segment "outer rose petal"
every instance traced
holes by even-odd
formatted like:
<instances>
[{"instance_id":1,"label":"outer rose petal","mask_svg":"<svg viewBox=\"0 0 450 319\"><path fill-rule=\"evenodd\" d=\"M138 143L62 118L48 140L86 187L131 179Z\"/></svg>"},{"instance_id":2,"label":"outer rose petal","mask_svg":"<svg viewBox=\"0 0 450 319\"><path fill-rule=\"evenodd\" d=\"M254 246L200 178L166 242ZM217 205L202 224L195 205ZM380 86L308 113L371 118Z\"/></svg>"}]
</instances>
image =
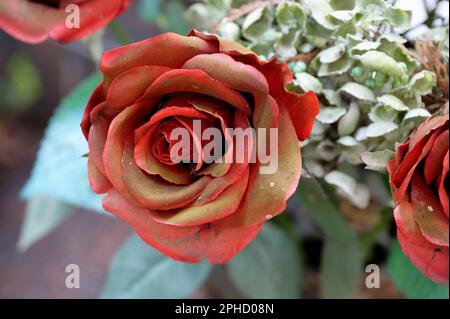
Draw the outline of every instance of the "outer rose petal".
<instances>
[{"instance_id":1,"label":"outer rose petal","mask_svg":"<svg viewBox=\"0 0 450 319\"><path fill-rule=\"evenodd\" d=\"M108 191L111 187L111 185L107 178L104 176L91 159L88 159L88 177L93 191L98 194L102 194Z\"/></svg>"},{"instance_id":2,"label":"outer rose petal","mask_svg":"<svg viewBox=\"0 0 450 319\"><path fill-rule=\"evenodd\" d=\"M142 67L137 67L122 73L115 78L109 87L106 99L108 103L108 107L106 109L108 115L112 117L116 115L126 107L135 103L145 92L154 81L160 76L166 72L170 71L171 69L167 67L157 66L140 66Z\"/></svg>"},{"instance_id":3,"label":"outer rose petal","mask_svg":"<svg viewBox=\"0 0 450 319\"><path fill-rule=\"evenodd\" d=\"M288 98L286 98L285 104L287 107L292 121L295 128L298 139L302 141L308 138L312 130L313 125L314 121L320 110L318 98L312 91L308 91L307 93L302 95L300 94L291 93Z\"/></svg>"},{"instance_id":4,"label":"outer rose petal","mask_svg":"<svg viewBox=\"0 0 450 319\"><path fill-rule=\"evenodd\" d=\"M43 42L49 37L59 42L64 43L77 40L101 28L127 8L131 0L111 0L107 2L103 0L94 0L76 3L80 6L80 28L67 28L65 23L68 16L64 8L58 9L30 1L18 0L0 1L0 28L4 29L9 34L24 42L33 43Z\"/></svg>"},{"instance_id":5,"label":"outer rose petal","mask_svg":"<svg viewBox=\"0 0 450 319\"><path fill-rule=\"evenodd\" d=\"M447 217L444 213L440 203L431 189L426 184L424 180L417 172L412 178L411 195L411 201L415 219L419 226L423 234L427 240L437 245L445 246L449 247L449 222Z\"/></svg>"},{"instance_id":6,"label":"outer rose petal","mask_svg":"<svg viewBox=\"0 0 450 319\"><path fill-rule=\"evenodd\" d=\"M399 242L405 254L417 268L431 280L442 285L449 285L449 251L448 247L443 247L430 244L427 240L420 244L416 244L408 240L405 235L400 231L397 232Z\"/></svg>"},{"instance_id":7,"label":"outer rose petal","mask_svg":"<svg viewBox=\"0 0 450 319\"><path fill-rule=\"evenodd\" d=\"M199 54L218 52L218 46L197 37L187 37L172 33L166 33L157 36L150 39L117 48L106 52L103 56L101 64L101 69L105 77L105 86L108 87L114 77L121 73L136 67L148 65L160 66L164 66L172 68L179 68L189 59Z\"/></svg>"},{"instance_id":8,"label":"outer rose petal","mask_svg":"<svg viewBox=\"0 0 450 319\"><path fill-rule=\"evenodd\" d=\"M212 264L221 264L226 262L236 255L242 249L257 235L263 224L248 227L236 228L229 227L226 220L201 227L197 226L187 227L180 227L161 224L154 221L150 218L147 210L131 205L120 194L112 189L103 201L103 207L131 225L143 240L166 255L174 259L185 262L194 263L201 262L203 256Z\"/></svg>"},{"instance_id":9,"label":"outer rose petal","mask_svg":"<svg viewBox=\"0 0 450 319\"><path fill-rule=\"evenodd\" d=\"M430 152L425 161L425 165L424 170L425 178L428 185L432 183L442 169L444 158L449 148L449 132L450 131L446 130L439 135L436 139L432 147Z\"/></svg>"},{"instance_id":10,"label":"outer rose petal","mask_svg":"<svg viewBox=\"0 0 450 319\"><path fill-rule=\"evenodd\" d=\"M295 191L299 182L301 171L301 160L299 143L296 137L295 131L288 113L285 108L280 108L278 139L279 142L277 151L278 159L278 164L277 171L273 174L260 174L260 167L268 165L259 163L252 165L247 192L239 208L236 213L228 217L228 222L235 227L242 227L259 224L281 213L286 208L286 202Z\"/></svg>"},{"instance_id":11,"label":"outer rose petal","mask_svg":"<svg viewBox=\"0 0 450 319\"><path fill-rule=\"evenodd\" d=\"M447 217L449 216L449 200L447 191L445 183L449 171L449 153L447 150L447 153L444 159L442 172L438 182L438 191L441 204Z\"/></svg>"}]
</instances>

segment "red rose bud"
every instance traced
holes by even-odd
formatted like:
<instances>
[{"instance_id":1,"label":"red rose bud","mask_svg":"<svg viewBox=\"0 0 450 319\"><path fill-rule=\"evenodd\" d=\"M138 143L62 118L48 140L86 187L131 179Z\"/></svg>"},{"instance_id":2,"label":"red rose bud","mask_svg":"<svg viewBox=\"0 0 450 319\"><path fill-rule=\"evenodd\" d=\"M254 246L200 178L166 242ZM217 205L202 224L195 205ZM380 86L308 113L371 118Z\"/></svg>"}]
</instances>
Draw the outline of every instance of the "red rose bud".
<instances>
[{"instance_id":1,"label":"red rose bud","mask_svg":"<svg viewBox=\"0 0 450 319\"><path fill-rule=\"evenodd\" d=\"M432 117L416 129L404 144L399 145L395 156L388 164L391 188L397 206L394 211L395 220L397 225L397 234L402 249L416 267L434 282L445 285L449 283L449 209L448 198L449 144L449 114Z\"/></svg>"},{"instance_id":2,"label":"red rose bud","mask_svg":"<svg viewBox=\"0 0 450 319\"><path fill-rule=\"evenodd\" d=\"M88 167L91 186L96 193L108 193L103 202L104 209L129 223L143 240L166 255L180 261L195 263L205 258L211 263L225 263L238 253L257 235L265 221L281 213L298 185L301 171L300 140L307 138L319 109L318 100L312 92L301 94L287 92L283 86L293 78L286 64L276 60L262 61L252 52L236 43L192 31L188 37L169 33L106 52L101 63L104 80L93 93L86 108L81 126L89 145ZM220 148L222 161L209 161L204 153L209 144L204 138L210 130L222 132L220 140L226 147ZM229 160L240 156L240 152L256 154L261 148L277 154L277 169L269 174L260 173L265 165L259 156L242 156L241 160ZM193 144L193 150L183 153L179 162L172 157L178 144L172 133L180 130L188 134L187 144ZM241 145L230 133L230 128L242 132L253 130L259 143L249 140ZM275 129L278 139L264 140Z\"/></svg>"},{"instance_id":3,"label":"red rose bud","mask_svg":"<svg viewBox=\"0 0 450 319\"><path fill-rule=\"evenodd\" d=\"M78 40L93 33L107 24L126 9L132 1L130 0L21 0L0 0L0 28L12 36L22 41L29 43L39 43L45 41L48 37L61 43L66 43Z\"/></svg>"}]
</instances>

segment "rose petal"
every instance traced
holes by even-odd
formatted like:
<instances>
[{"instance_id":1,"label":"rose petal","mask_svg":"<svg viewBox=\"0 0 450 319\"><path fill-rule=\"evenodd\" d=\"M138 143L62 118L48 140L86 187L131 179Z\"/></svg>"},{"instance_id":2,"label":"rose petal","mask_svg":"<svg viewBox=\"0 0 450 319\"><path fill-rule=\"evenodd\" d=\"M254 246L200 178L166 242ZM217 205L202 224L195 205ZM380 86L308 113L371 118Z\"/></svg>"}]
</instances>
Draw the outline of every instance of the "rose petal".
<instances>
[{"instance_id":1,"label":"rose petal","mask_svg":"<svg viewBox=\"0 0 450 319\"><path fill-rule=\"evenodd\" d=\"M142 96L152 83L160 76L171 69L167 67L159 66L140 66L142 67L137 67L120 74L113 80L108 90L107 100L108 106L106 110L111 119L126 107L135 103L138 98Z\"/></svg>"},{"instance_id":2,"label":"rose petal","mask_svg":"<svg viewBox=\"0 0 450 319\"><path fill-rule=\"evenodd\" d=\"M263 225L263 223L258 224L245 227L232 227L228 221L229 217L218 222L212 223L210 227L204 227L200 234L200 239L203 249L203 254L210 264L223 264L227 262L235 256L257 236Z\"/></svg>"},{"instance_id":3,"label":"rose petal","mask_svg":"<svg viewBox=\"0 0 450 319\"><path fill-rule=\"evenodd\" d=\"M37 43L45 41L49 37L59 42L64 43L77 40L94 32L105 25L127 8L130 3L130 0L111 0L107 2L103 0L93 0L82 2L76 2L80 10L80 28L67 28L66 21L70 13L66 11L66 5L62 6L58 9L44 4L36 3L32 1L14 0L10 1L1 1L0 6L0 28L20 40L29 43Z\"/></svg>"},{"instance_id":4,"label":"rose petal","mask_svg":"<svg viewBox=\"0 0 450 319\"><path fill-rule=\"evenodd\" d=\"M49 36L53 39L61 43L66 43L78 40L100 29L106 25L112 20L126 9L130 4L132 0L110 0L106 2L103 0L92 0L88 1L85 1L78 3L80 16L80 28L68 28L66 24L66 19L69 17L65 7L59 10L64 13L63 18L49 30ZM43 19L43 16L38 18Z\"/></svg>"},{"instance_id":5,"label":"rose petal","mask_svg":"<svg viewBox=\"0 0 450 319\"><path fill-rule=\"evenodd\" d=\"M191 205L194 206L199 206L204 204L218 197L224 190L240 180L241 176L243 176L248 169L249 165L248 160L253 149L253 142L251 139L246 141L249 144L244 144L243 152L243 156L244 162L242 163L235 161L225 175L221 176L213 179L204 190L198 197ZM240 112L236 112L235 117L233 128L242 128L243 130L250 129L250 125L248 121L247 117Z\"/></svg>"},{"instance_id":6,"label":"rose petal","mask_svg":"<svg viewBox=\"0 0 450 319\"><path fill-rule=\"evenodd\" d=\"M0 1L0 28L9 34L22 41L33 44L42 42L47 39L49 30L61 20L65 19L66 15L63 11L54 8L50 8L46 5L27 1Z\"/></svg>"},{"instance_id":7,"label":"rose petal","mask_svg":"<svg viewBox=\"0 0 450 319\"><path fill-rule=\"evenodd\" d=\"M190 206L185 208L168 211L159 212L152 215L155 220L162 223L177 226L192 226L204 224L219 220L235 212L238 207L247 187L248 179L248 170L245 170L239 181L229 187L216 199L200 206Z\"/></svg>"},{"instance_id":8,"label":"rose petal","mask_svg":"<svg viewBox=\"0 0 450 319\"><path fill-rule=\"evenodd\" d=\"M449 166L449 153L447 150L447 153L444 159L442 172L438 182L438 191L441 204L446 215L449 216L449 201L448 192L445 184L446 182L446 178L448 178Z\"/></svg>"},{"instance_id":9,"label":"rose petal","mask_svg":"<svg viewBox=\"0 0 450 319\"><path fill-rule=\"evenodd\" d=\"M237 212L227 218L230 224L236 227L240 227L258 224L279 214L285 209L287 200L295 191L299 181L301 172L301 164L300 147L288 111L281 107L279 118L278 141L278 146L274 151L278 158L278 166L275 174L260 174L260 167L267 165L258 163L252 165L247 192Z\"/></svg>"},{"instance_id":10,"label":"rose petal","mask_svg":"<svg viewBox=\"0 0 450 319\"><path fill-rule=\"evenodd\" d=\"M105 76L105 87L108 87L112 80L118 75L126 71L139 66L149 65L164 66L172 68L179 68L189 59L199 54L218 52L218 46L197 37L187 37L172 33L167 33L156 36L150 39L117 48L104 53L101 65L101 69Z\"/></svg>"},{"instance_id":11,"label":"rose petal","mask_svg":"<svg viewBox=\"0 0 450 319\"><path fill-rule=\"evenodd\" d=\"M122 175L124 183L129 193L143 206L150 209L161 210L165 210L183 207L196 199L198 196L211 180L210 176L203 176L191 184L182 186L171 184L157 177L151 175L147 175L140 170L133 159L134 149L133 143L135 137L130 137L124 150L122 162Z\"/></svg>"},{"instance_id":12,"label":"rose petal","mask_svg":"<svg viewBox=\"0 0 450 319\"><path fill-rule=\"evenodd\" d=\"M251 115L251 110L247 102L239 93L234 91L215 79L211 77L202 70L182 69L178 69L167 72L161 76L152 84L143 97L138 101L143 101L154 100L172 93L185 92L200 93L220 99L233 106L245 114L249 116Z\"/></svg>"},{"instance_id":13,"label":"rose petal","mask_svg":"<svg viewBox=\"0 0 450 319\"><path fill-rule=\"evenodd\" d=\"M103 153L109 126L110 123L105 119L103 117L99 117L96 122L91 125L89 132L88 147L89 145L89 157L93 162L97 168L103 175L105 172L103 161Z\"/></svg>"},{"instance_id":14,"label":"rose petal","mask_svg":"<svg viewBox=\"0 0 450 319\"><path fill-rule=\"evenodd\" d=\"M285 104L289 112L292 121L296 131L297 136L300 141L306 140L309 136L312 130L316 116L318 115L320 110L318 98L312 91L308 91L306 94L302 94L290 93L288 98L285 99Z\"/></svg>"},{"instance_id":15,"label":"rose petal","mask_svg":"<svg viewBox=\"0 0 450 319\"><path fill-rule=\"evenodd\" d=\"M449 223L448 219L445 215L441 206L433 191L427 186L424 180L418 173L413 175L412 181L411 198L412 207L415 219L419 226L424 236L431 242L437 245L449 247Z\"/></svg>"},{"instance_id":16,"label":"rose petal","mask_svg":"<svg viewBox=\"0 0 450 319\"><path fill-rule=\"evenodd\" d=\"M410 183L412 177L416 169L419 164L425 157L429 152L436 138L441 132L437 130L433 132L432 131L431 136L427 135L415 144L414 148L411 149L409 144L409 151L404 157L399 165L397 170L393 176L391 176L391 182L398 188L394 194L395 199L398 203L402 199Z\"/></svg>"},{"instance_id":17,"label":"rose petal","mask_svg":"<svg viewBox=\"0 0 450 319\"><path fill-rule=\"evenodd\" d=\"M102 83L97 86L97 87L92 94L85 109L83 114L83 118L81 123L81 127L84 135L86 139L88 139L90 126L91 124L91 118L90 116L91 112L94 108L105 100L104 93L103 83Z\"/></svg>"},{"instance_id":18,"label":"rose petal","mask_svg":"<svg viewBox=\"0 0 450 319\"><path fill-rule=\"evenodd\" d=\"M193 182L193 177L188 170L179 165L166 165L158 160L153 154L151 147L154 140L154 132L157 127L153 126L139 141L136 145L134 157L137 165L143 170L149 174L158 175L169 182L181 185L185 185Z\"/></svg>"},{"instance_id":19,"label":"rose petal","mask_svg":"<svg viewBox=\"0 0 450 319\"><path fill-rule=\"evenodd\" d=\"M418 142L427 135L434 130L435 130L444 126L447 121L448 123L448 115L443 115L441 116L435 116L431 117L428 119L422 124L410 135L409 140L409 150L412 150L415 146L417 142Z\"/></svg>"},{"instance_id":20,"label":"rose petal","mask_svg":"<svg viewBox=\"0 0 450 319\"><path fill-rule=\"evenodd\" d=\"M152 220L147 210L132 205L117 192L112 189L103 200L103 206L105 210L109 211L116 216L129 223L143 240L160 251L164 254L172 258L180 261L193 263L201 261L201 252L197 238L200 227L196 226L192 227L179 227L161 224Z\"/></svg>"},{"instance_id":21,"label":"rose petal","mask_svg":"<svg viewBox=\"0 0 450 319\"><path fill-rule=\"evenodd\" d=\"M107 192L111 187L112 186L108 180L101 172L90 158L88 158L88 177L93 191L98 194L102 194Z\"/></svg>"},{"instance_id":22,"label":"rose petal","mask_svg":"<svg viewBox=\"0 0 450 319\"><path fill-rule=\"evenodd\" d=\"M442 169L444 158L449 148L449 132L450 131L446 130L439 135L436 139L425 161L424 171L425 179L428 185L432 183Z\"/></svg>"},{"instance_id":23,"label":"rose petal","mask_svg":"<svg viewBox=\"0 0 450 319\"><path fill-rule=\"evenodd\" d=\"M448 279L449 271L449 251L448 247L437 246L425 241L420 245L409 241L401 231L397 232L400 245L405 254L420 271L431 280L442 285L448 285L449 283Z\"/></svg>"}]
</instances>

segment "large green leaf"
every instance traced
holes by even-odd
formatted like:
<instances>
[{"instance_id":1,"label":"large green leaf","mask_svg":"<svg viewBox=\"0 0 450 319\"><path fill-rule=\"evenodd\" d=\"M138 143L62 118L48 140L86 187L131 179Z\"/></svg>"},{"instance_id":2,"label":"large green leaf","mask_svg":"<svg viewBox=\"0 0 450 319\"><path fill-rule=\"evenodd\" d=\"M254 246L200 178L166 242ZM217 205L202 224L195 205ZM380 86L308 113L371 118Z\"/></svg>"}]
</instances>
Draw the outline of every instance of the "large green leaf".
<instances>
[{"instance_id":1,"label":"large green leaf","mask_svg":"<svg viewBox=\"0 0 450 319\"><path fill-rule=\"evenodd\" d=\"M212 270L212 266L205 262L198 264L188 264L175 261L163 255L142 241L137 235L133 234L123 245L118 251L111 264L108 273L106 283L101 294L101 298L185 298L192 294L206 279Z\"/></svg>"},{"instance_id":2,"label":"large green leaf","mask_svg":"<svg viewBox=\"0 0 450 319\"><path fill-rule=\"evenodd\" d=\"M25 200L37 196L43 196L57 199L73 205L102 212L101 203L102 197L93 193L90 187L87 175L87 159L83 155L88 152L88 146L80 128L83 111L91 94L102 78L96 73L84 81L64 99L51 119L44 135L31 176L22 190L21 195Z\"/></svg>"},{"instance_id":3,"label":"large green leaf","mask_svg":"<svg viewBox=\"0 0 450 319\"><path fill-rule=\"evenodd\" d=\"M246 296L250 298L298 298L300 294L301 280L301 268L299 251L295 243L277 226L270 223L266 223L257 238L246 248L238 255L228 263L227 267L230 276L237 288Z\"/></svg>"},{"instance_id":4,"label":"large green leaf","mask_svg":"<svg viewBox=\"0 0 450 319\"><path fill-rule=\"evenodd\" d=\"M388 271L393 281L397 287L406 297L414 299L449 299L449 287L440 285L433 282L423 275L410 261L403 252L398 242L395 242L391 249L388 261Z\"/></svg>"},{"instance_id":5,"label":"large green leaf","mask_svg":"<svg viewBox=\"0 0 450 319\"><path fill-rule=\"evenodd\" d=\"M324 298L351 298L354 294L358 286L362 269L362 255L357 235L355 231L345 219L337 206L333 193L318 181L312 178L302 178L300 186L297 192L301 205L310 215L325 235L325 243L321 263L322 276L321 281L321 296Z\"/></svg>"},{"instance_id":6,"label":"large green leaf","mask_svg":"<svg viewBox=\"0 0 450 319\"><path fill-rule=\"evenodd\" d=\"M30 199L27 204L25 218L23 222L17 246L18 250L22 252L26 250L39 240L44 237L61 224L72 211L72 206L57 199L37 196Z\"/></svg>"}]
</instances>

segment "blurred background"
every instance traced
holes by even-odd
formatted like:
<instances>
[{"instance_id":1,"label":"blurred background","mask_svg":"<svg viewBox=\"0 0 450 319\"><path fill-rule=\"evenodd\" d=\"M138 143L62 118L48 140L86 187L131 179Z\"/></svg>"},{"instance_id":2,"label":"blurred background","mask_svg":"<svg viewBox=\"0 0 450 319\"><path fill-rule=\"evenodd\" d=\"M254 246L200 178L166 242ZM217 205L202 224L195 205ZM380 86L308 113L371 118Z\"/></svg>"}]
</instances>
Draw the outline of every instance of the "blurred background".
<instances>
[{"instance_id":1,"label":"blurred background","mask_svg":"<svg viewBox=\"0 0 450 319\"><path fill-rule=\"evenodd\" d=\"M29 177L41 139L49 119L62 97L68 94L79 82L96 69L85 44L79 42L63 46L50 41L37 45L26 45L0 31L0 298L97 298L104 281L108 265L118 247L131 232L127 225L113 218L79 209L70 214L57 229L22 253L18 252L16 248L26 206L25 202L19 199L19 192ZM117 19L127 35L134 41L142 40L166 31L172 31L184 34L191 28L183 18L184 9L193 1L150 1L142 2L135 0L130 9ZM226 282L219 288L216 283L207 282L192 298L239 296ZM382 288L374 291L362 290L358 298L401 298L402 296L387 279L382 277ZM413 25L418 25L428 18L422 0L401 0L395 5L413 10ZM80 265L82 282L80 289L66 289L64 282L66 264L75 263ZM303 296L309 298L317 297L318 276L312 271L310 276L305 275ZM105 50L118 46L116 38L109 29L105 31ZM312 251L320 249L319 243L307 242L305 249ZM312 269L318 265L319 253L316 261L312 252L312 260L307 261ZM439 12L448 13L448 2L444 1ZM216 271L217 279L224 275L219 267Z\"/></svg>"}]
</instances>

